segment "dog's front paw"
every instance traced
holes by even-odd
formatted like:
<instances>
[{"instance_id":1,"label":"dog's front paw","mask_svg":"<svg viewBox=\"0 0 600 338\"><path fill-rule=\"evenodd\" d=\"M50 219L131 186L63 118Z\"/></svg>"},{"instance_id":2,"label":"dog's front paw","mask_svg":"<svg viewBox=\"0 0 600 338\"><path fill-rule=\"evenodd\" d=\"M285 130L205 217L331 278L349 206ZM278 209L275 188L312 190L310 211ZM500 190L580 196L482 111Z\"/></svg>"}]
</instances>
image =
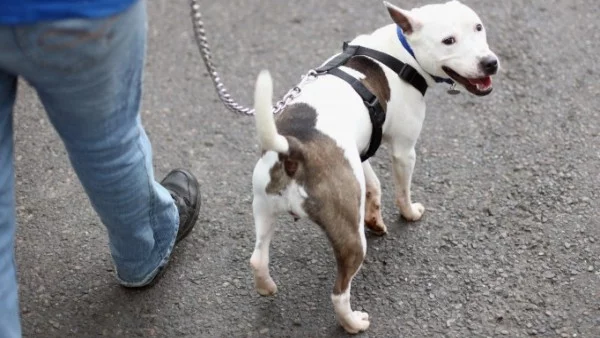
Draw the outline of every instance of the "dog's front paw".
<instances>
[{"instance_id":1,"label":"dog's front paw","mask_svg":"<svg viewBox=\"0 0 600 338\"><path fill-rule=\"evenodd\" d=\"M367 313L359 311L354 311L339 319L339 321L342 327L350 334L355 334L367 330L370 324L369 320L369 316Z\"/></svg>"},{"instance_id":2,"label":"dog's front paw","mask_svg":"<svg viewBox=\"0 0 600 338\"><path fill-rule=\"evenodd\" d=\"M425 210L424 206L420 203L413 203L410 208L409 210L405 211L402 212L402 215L406 220L411 221L418 221L422 216Z\"/></svg>"}]
</instances>

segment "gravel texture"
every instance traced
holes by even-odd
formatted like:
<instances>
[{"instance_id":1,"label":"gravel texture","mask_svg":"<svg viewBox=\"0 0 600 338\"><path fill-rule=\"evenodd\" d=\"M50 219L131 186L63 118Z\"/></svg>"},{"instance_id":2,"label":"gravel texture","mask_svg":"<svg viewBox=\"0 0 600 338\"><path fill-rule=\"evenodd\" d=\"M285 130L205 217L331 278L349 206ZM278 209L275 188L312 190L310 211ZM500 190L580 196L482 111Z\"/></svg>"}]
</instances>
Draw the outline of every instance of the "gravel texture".
<instances>
[{"instance_id":1,"label":"gravel texture","mask_svg":"<svg viewBox=\"0 0 600 338\"><path fill-rule=\"evenodd\" d=\"M381 149L372 163L383 184L384 219L390 232L384 237L368 236L368 258L352 286L353 306L371 314L371 328L360 337L600 337L600 84L600 31L598 3L591 0L520 0L488 1L464 0L479 13L487 27L489 43L501 59L503 71L496 77L494 94L481 99L470 95L448 96L443 85L428 91L428 115L417 149L418 157L413 184L413 198L427 207L424 219L411 225L400 219L395 206L388 148ZM329 296L335 276L335 264L330 247L321 231L309 222L281 218L272 248L272 273L280 292L273 298L262 298L254 291L248 261L254 244L250 175L258 155L252 119L231 114L219 103L194 44L186 1L151 0L149 4L149 42L142 117L154 146L156 171L159 179L172 167L188 167L200 178L205 202L196 230L177 250L163 279L153 289L131 292L116 285L105 232L69 166L65 151L32 90L23 83L15 113L18 217L17 258L19 268L23 329L26 337L345 337L335 321ZM277 95L283 94L308 70L339 50L342 41L390 22L381 1L201 1L217 64L235 97L248 104L252 94L254 79L260 69L269 68L274 77ZM400 5L408 8L421 5L421 1L405 0Z\"/></svg>"}]
</instances>

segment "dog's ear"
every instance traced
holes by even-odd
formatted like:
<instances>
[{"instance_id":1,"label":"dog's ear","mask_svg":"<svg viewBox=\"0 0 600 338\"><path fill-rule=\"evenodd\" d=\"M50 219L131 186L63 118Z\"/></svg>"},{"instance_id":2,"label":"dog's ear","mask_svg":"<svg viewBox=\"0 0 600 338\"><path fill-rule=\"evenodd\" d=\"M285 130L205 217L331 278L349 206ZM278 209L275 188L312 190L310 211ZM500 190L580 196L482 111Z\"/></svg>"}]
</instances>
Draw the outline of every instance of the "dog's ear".
<instances>
[{"instance_id":1,"label":"dog's ear","mask_svg":"<svg viewBox=\"0 0 600 338\"><path fill-rule=\"evenodd\" d=\"M409 35L420 28L422 24L410 12L397 7L393 5L386 1L384 1L384 5L386 6L391 17L394 22L399 26L405 34Z\"/></svg>"}]
</instances>

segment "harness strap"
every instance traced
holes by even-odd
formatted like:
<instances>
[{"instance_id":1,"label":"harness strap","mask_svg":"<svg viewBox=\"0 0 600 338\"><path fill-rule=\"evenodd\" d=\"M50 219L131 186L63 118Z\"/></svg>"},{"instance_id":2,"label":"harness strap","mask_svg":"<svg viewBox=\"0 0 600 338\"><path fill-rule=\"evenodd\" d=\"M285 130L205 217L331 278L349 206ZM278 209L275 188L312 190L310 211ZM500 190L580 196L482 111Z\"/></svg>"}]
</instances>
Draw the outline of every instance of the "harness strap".
<instances>
[{"instance_id":1,"label":"harness strap","mask_svg":"<svg viewBox=\"0 0 600 338\"><path fill-rule=\"evenodd\" d=\"M385 121L385 113L377 97L357 79L338 68L343 65L354 56L366 56L382 63L393 71L402 79L411 85L423 95L425 95L428 85L424 77L415 69L411 66L385 53L365 47L356 45L349 45L348 42L344 42L342 52L334 57L329 61L316 69L317 74L330 74L338 77L347 82L359 95L368 109L372 127L371 139L367 151L360 156L363 162L374 155L381 144L383 133L382 129Z\"/></svg>"},{"instance_id":2,"label":"harness strap","mask_svg":"<svg viewBox=\"0 0 600 338\"><path fill-rule=\"evenodd\" d=\"M355 56L366 56L374 59L382 63L396 73L402 79L411 85L424 95L427 91L428 85L424 77L415 69L410 65L403 62L385 53L365 47L356 45L349 45L348 42L344 42L343 47L343 52L334 57L327 63L316 69L317 73L325 73L329 72L333 69L345 64L349 59Z\"/></svg>"},{"instance_id":3,"label":"harness strap","mask_svg":"<svg viewBox=\"0 0 600 338\"><path fill-rule=\"evenodd\" d=\"M360 80L337 68L332 68L327 73L338 77L347 82L359 95L363 101L369 112L370 119L373 127L372 128L371 139L367 151L363 154L361 154L361 161L365 161L374 155L381 144L383 132L382 128L385 121L385 113L378 99L369 89L364 86Z\"/></svg>"},{"instance_id":4,"label":"harness strap","mask_svg":"<svg viewBox=\"0 0 600 338\"><path fill-rule=\"evenodd\" d=\"M370 57L382 63L395 72L402 79L413 86L415 88L424 96L427 90L428 85L424 77L415 69L411 66L385 53L372 49L360 46L358 46L355 55L360 55Z\"/></svg>"},{"instance_id":5,"label":"harness strap","mask_svg":"<svg viewBox=\"0 0 600 338\"><path fill-rule=\"evenodd\" d=\"M359 46L354 45L350 46L347 42L343 42L343 49L342 53L338 54L325 64L315 69L316 72L320 74L322 73L326 73L333 69L345 64L349 59L356 55L356 52Z\"/></svg>"}]
</instances>

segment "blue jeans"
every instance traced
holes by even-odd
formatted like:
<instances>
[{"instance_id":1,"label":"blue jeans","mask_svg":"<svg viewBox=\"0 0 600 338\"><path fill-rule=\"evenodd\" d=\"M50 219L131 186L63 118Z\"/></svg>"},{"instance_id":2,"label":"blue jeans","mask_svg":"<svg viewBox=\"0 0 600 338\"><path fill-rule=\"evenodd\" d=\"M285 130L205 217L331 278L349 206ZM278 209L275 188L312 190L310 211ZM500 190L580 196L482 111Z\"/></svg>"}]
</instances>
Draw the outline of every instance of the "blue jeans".
<instances>
[{"instance_id":1,"label":"blue jeans","mask_svg":"<svg viewBox=\"0 0 600 338\"><path fill-rule=\"evenodd\" d=\"M36 91L52 124L60 136L67 150L71 163L91 202L108 232L110 249L116 269L118 281L125 286L135 287L147 285L167 262L174 244L179 222L177 209L169 192L155 181L152 165L151 145L141 124L139 113L146 40L146 10L144 1L140 1L124 12L112 17L96 19L72 19L17 26L0 26L0 338L20 337L17 279L14 252L16 223L13 154L13 108L17 87L17 76L23 77Z\"/></svg>"}]
</instances>

